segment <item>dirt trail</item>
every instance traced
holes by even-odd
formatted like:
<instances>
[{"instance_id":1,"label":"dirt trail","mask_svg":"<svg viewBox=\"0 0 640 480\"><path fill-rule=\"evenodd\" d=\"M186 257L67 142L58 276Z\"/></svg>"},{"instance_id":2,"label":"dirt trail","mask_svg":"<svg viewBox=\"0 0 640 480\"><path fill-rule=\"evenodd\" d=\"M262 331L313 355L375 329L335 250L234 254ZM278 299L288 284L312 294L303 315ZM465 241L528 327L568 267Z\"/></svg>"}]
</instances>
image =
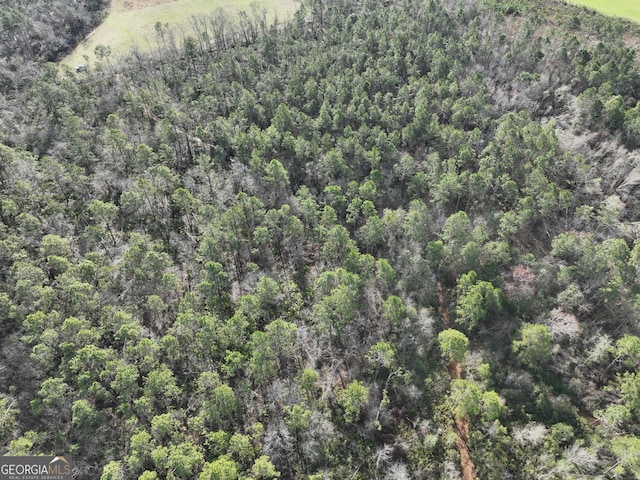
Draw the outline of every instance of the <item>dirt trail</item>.
<instances>
[{"instance_id":1,"label":"dirt trail","mask_svg":"<svg viewBox=\"0 0 640 480\"><path fill-rule=\"evenodd\" d=\"M465 416L460 418L455 417L455 428L457 436L456 445L460 457L463 480L477 480L476 470L468 448L469 434L469 427L468 418ZM439 314L442 320L445 329L451 328L445 293L442 285L439 281L437 285L438 292ZM455 361L451 361L448 366L448 372L452 380L462 379L462 369L460 363Z\"/></svg>"},{"instance_id":2,"label":"dirt trail","mask_svg":"<svg viewBox=\"0 0 640 480\"><path fill-rule=\"evenodd\" d=\"M463 480L474 480L477 478L473 461L471 457L468 445L469 439L469 428L468 417L455 417L455 427L457 435L456 446L460 456L461 465L463 476ZM459 379L461 378L461 367L459 363L452 361L449 366L449 370L452 380Z\"/></svg>"},{"instance_id":3,"label":"dirt trail","mask_svg":"<svg viewBox=\"0 0 640 480\"><path fill-rule=\"evenodd\" d=\"M441 282L437 282L438 297L439 309L439 314L442 320L444 325L444 329L448 329L451 328L447 305L445 299L445 295L443 287Z\"/></svg>"}]
</instances>

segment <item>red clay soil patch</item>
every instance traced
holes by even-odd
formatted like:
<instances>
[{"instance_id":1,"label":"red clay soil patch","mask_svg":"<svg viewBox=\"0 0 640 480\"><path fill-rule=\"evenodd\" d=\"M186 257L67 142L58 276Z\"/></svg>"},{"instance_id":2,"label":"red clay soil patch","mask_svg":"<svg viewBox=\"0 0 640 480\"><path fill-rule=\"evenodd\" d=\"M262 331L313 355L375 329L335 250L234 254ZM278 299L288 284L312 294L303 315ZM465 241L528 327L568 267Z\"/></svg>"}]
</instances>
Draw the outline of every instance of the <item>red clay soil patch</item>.
<instances>
[{"instance_id":1,"label":"red clay soil patch","mask_svg":"<svg viewBox=\"0 0 640 480\"><path fill-rule=\"evenodd\" d=\"M451 378L452 379L461 379L461 365L457 362L451 361L448 366L448 371Z\"/></svg>"},{"instance_id":2,"label":"red clay soil patch","mask_svg":"<svg viewBox=\"0 0 640 480\"><path fill-rule=\"evenodd\" d=\"M460 456L461 465L463 477L463 480L476 480L477 478L473 461L471 458L468 446L469 432L468 420L465 416L464 418L456 418L455 422L456 426L457 434L456 446Z\"/></svg>"}]
</instances>

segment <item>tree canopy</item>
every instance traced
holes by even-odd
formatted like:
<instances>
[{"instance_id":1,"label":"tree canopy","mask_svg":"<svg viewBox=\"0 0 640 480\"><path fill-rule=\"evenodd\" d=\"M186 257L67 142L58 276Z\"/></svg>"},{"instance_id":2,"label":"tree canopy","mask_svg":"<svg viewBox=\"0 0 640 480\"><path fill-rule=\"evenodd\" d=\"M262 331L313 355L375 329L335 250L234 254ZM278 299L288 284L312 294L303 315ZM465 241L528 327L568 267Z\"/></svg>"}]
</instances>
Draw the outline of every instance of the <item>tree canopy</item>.
<instances>
[{"instance_id":1,"label":"tree canopy","mask_svg":"<svg viewBox=\"0 0 640 480\"><path fill-rule=\"evenodd\" d=\"M633 478L639 476L640 255L639 222L640 73L634 48L640 39L639 26L558 1L430 0L304 0L293 17L269 23L257 5L233 19L222 11L192 21L193 32L159 25L154 51L118 57L105 46L83 72L49 63L97 22L104 2L67 2L0 2L0 447L6 455L71 454L78 479L473 478Z\"/></svg>"}]
</instances>

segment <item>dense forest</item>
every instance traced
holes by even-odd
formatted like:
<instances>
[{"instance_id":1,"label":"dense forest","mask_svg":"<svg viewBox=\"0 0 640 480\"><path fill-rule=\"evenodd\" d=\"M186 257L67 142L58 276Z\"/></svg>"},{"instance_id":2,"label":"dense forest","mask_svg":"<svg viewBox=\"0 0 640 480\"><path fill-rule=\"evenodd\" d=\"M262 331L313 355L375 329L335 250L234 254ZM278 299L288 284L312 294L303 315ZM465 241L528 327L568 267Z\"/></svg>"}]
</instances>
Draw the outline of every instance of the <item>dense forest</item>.
<instances>
[{"instance_id":1,"label":"dense forest","mask_svg":"<svg viewBox=\"0 0 640 480\"><path fill-rule=\"evenodd\" d=\"M40 64L54 61L74 47L100 23L109 2L105 0L0 0L0 94L22 87L21 82L24 78L36 75Z\"/></svg>"},{"instance_id":2,"label":"dense forest","mask_svg":"<svg viewBox=\"0 0 640 480\"><path fill-rule=\"evenodd\" d=\"M77 479L472 479L640 478L640 154L640 99L639 26L554 0L304 0L290 22L268 25L257 9L234 20L220 11L193 21L190 34L158 24L155 51L118 58L102 46L96 62L80 73L51 62L99 20L105 2L24 1L0 12L0 438L2 455L71 454Z\"/></svg>"}]
</instances>

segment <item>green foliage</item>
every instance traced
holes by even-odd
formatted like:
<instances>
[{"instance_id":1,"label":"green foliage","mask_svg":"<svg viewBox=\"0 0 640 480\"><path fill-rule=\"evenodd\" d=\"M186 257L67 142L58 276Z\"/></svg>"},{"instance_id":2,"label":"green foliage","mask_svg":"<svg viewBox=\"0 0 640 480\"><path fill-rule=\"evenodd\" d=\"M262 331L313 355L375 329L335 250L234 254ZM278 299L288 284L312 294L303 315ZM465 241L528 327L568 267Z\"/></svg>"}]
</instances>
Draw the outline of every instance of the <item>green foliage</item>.
<instances>
[{"instance_id":1,"label":"green foliage","mask_svg":"<svg viewBox=\"0 0 640 480\"><path fill-rule=\"evenodd\" d=\"M201 414L210 422L215 425L226 425L234 420L239 411L239 407L236 395L232 388L229 385L221 384L213 388L212 392L208 392L208 397L204 402Z\"/></svg>"},{"instance_id":2,"label":"green foliage","mask_svg":"<svg viewBox=\"0 0 640 480\"><path fill-rule=\"evenodd\" d=\"M625 335L616 342L615 348L611 347L617 357L625 357L625 364L630 367L637 365L638 361L640 361L640 338L633 335L629 335Z\"/></svg>"},{"instance_id":3,"label":"green foliage","mask_svg":"<svg viewBox=\"0 0 640 480\"><path fill-rule=\"evenodd\" d=\"M59 378L50 378L44 381L38 393L39 398L32 400L31 405L33 410L36 415L45 414L49 416L54 417L58 415L60 410L66 407L67 403L67 398L69 394L69 385Z\"/></svg>"},{"instance_id":4,"label":"green foliage","mask_svg":"<svg viewBox=\"0 0 640 480\"><path fill-rule=\"evenodd\" d=\"M470 271L459 278L457 289L458 291L458 296L456 308L456 323L464 326L470 330L474 329L482 322L486 319L489 314L495 314L500 313L503 307L504 299L504 295L500 289L494 287L492 283L476 279L477 275L475 271Z\"/></svg>"},{"instance_id":5,"label":"green foliage","mask_svg":"<svg viewBox=\"0 0 640 480\"><path fill-rule=\"evenodd\" d=\"M3 396L0 399L0 412L2 412L2 416L0 422L0 443L1 441L4 445L12 435L15 427L16 418L18 417L19 411L15 407L16 400Z\"/></svg>"},{"instance_id":6,"label":"green foliage","mask_svg":"<svg viewBox=\"0 0 640 480\"><path fill-rule=\"evenodd\" d=\"M344 410L343 419L348 423L354 423L359 419L362 407L364 406L368 399L369 395L369 389L363 385L361 381L355 380L348 384L345 388L339 391L337 395L338 401Z\"/></svg>"},{"instance_id":7,"label":"green foliage","mask_svg":"<svg viewBox=\"0 0 640 480\"><path fill-rule=\"evenodd\" d=\"M258 330L252 334L251 341L253 355L250 360L250 366L255 376L259 379L266 379L271 377L280 369L285 367L288 358L294 354L297 329L296 325L278 318L266 326L264 332Z\"/></svg>"},{"instance_id":8,"label":"green foliage","mask_svg":"<svg viewBox=\"0 0 640 480\"><path fill-rule=\"evenodd\" d=\"M14 456L28 456L37 452L46 439L47 433L39 433L31 430L26 432L21 436L9 442L9 445L7 449L7 453Z\"/></svg>"},{"instance_id":9,"label":"green foliage","mask_svg":"<svg viewBox=\"0 0 640 480\"><path fill-rule=\"evenodd\" d=\"M156 25L153 56L136 49L127 59L105 46L83 72L16 56L49 55L60 37L31 35L48 31L34 2L7 0L0 10L0 51L9 53L0 70L0 139L0 441L8 455L67 451L84 462L77 475L83 480L97 471L115 478L455 478L461 446L451 420L455 417L479 478L526 477L635 476L633 444L639 409L637 371L640 246L634 244L639 209L633 150L640 142L640 75L633 49L638 28L557 2L368 1L304 0L293 18L272 27L258 4L234 20L221 10L195 19L183 36L163 22ZM52 21L71 26L93 0L72 14L59 0L46 3Z\"/></svg>"},{"instance_id":10,"label":"green foliage","mask_svg":"<svg viewBox=\"0 0 640 480\"><path fill-rule=\"evenodd\" d=\"M145 430L141 430L132 435L130 441L130 454L127 460L127 464L130 469L135 472L142 470L145 465L149 465L151 462L151 452L154 447L154 444L152 440L152 436Z\"/></svg>"},{"instance_id":11,"label":"green foliage","mask_svg":"<svg viewBox=\"0 0 640 480\"><path fill-rule=\"evenodd\" d=\"M626 408L637 418L640 416L640 379L635 372L626 372L619 377L620 387L620 391L622 399Z\"/></svg>"},{"instance_id":12,"label":"green foliage","mask_svg":"<svg viewBox=\"0 0 640 480\"><path fill-rule=\"evenodd\" d=\"M453 329L446 329L438 334L438 340L442 355L446 359L450 359L453 361L461 363L465 361L468 352L469 344L468 338L460 331Z\"/></svg>"},{"instance_id":13,"label":"green foliage","mask_svg":"<svg viewBox=\"0 0 640 480\"><path fill-rule=\"evenodd\" d=\"M512 349L523 363L534 371L542 371L551 357L551 343L552 337L551 332L546 325L536 324L529 324L523 326L520 330L520 340L514 340L512 343Z\"/></svg>"},{"instance_id":14,"label":"green foliage","mask_svg":"<svg viewBox=\"0 0 640 480\"><path fill-rule=\"evenodd\" d=\"M391 296L383 302L382 307L383 312L383 316L386 320L390 321L393 326L398 326L406 311L404 304L400 298L396 296Z\"/></svg>"},{"instance_id":15,"label":"green foliage","mask_svg":"<svg viewBox=\"0 0 640 480\"><path fill-rule=\"evenodd\" d=\"M614 473L621 475L627 475L636 476L640 470L640 439L632 435L628 435L612 439L611 448L618 460L613 469Z\"/></svg>"},{"instance_id":16,"label":"green foliage","mask_svg":"<svg viewBox=\"0 0 640 480\"><path fill-rule=\"evenodd\" d=\"M318 379L318 375L316 371L312 369L307 368L301 372L299 380L301 388L306 392L311 393L316 389L316 383Z\"/></svg>"},{"instance_id":17,"label":"green foliage","mask_svg":"<svg viewBox=\"0 0 640 480\"><path fill-rule=\"evenodd\" d=\"M454 415L459 418L469 415L477 415L481 412L482 398L482 393L476 384L472 381L464 379L457 379L453 381L451 391L451 400L454 406L453 411Z\"/></svg>"},{"instance_id":18,"label":"green foliage","mask_svg":"<svg viewBox=\"0 0 640 480\"><path fill-rule=\"evenodd\" d=\"M301 405L297 404L290 407L285 407L285 422L291 431L294 434L306 429L309 425L309 420L312 412Z\"/></svg>"},{"instance_id":19,"label":"green foliage","mask_svg":"<svg viewBox=\"0 0 640 480\"><path fill-rule=\"evenodd\" d=\"M357 276L352 276L343 270L339 270L337 275L332 278L321 276L318 281L319 291L325 291L330 288L329 293L323 295L319 301L313 305L313 315L316 323L321 331L328 333L332 337L336 336L339 342L341 333L344 328L355 320L357 306L358 280ZM344 276L344 280L339 278Z\"/></svg>"},{"instance_id":20,"label":"green foliage","mask_svg":"<svg viewBox=\"0 0 640 480\"><path fill-rule=\"evenodd\" d=\"M161 365L149 373L144 383L144 395L154 400L159 406L165 405L180 394L180 390L176 383L175 377L172 371L165 365Z\"/></svg>"},{"instance_id":21,"label":"green foliage","mask_svg":"<svg viewBox=\"0 0 640 480\"><path fill-rule=\"evenodd\" d=\"M198 478L200 480L236 480L240 478L240 472L237 463L227 456L224 455L212 462L205 463L204 468Z\"/></svg>"},{"instance_id":22,"label":"green foliage","mask_svg":"<svg viewBox=\"0 0 640 480\"><path fill-rule=\"evenodd\" d=\"M200 447L190 442L185 442L179 444L170 450L165 467L178 478L192 478L201 468L204 461L203 455Z\"/></svg>"},{"instance_id":23,"label":"green foliage","mask_svg":"<svg viewBox=\"0 0 640 480\"><path fill-rule=\"evenodd\" d=\"M273 189L278 190L286 189L289 185L289 177L287 172L282 163L274 159L266 167L266 171L265 180L271 185Z\"/></svg>"},{"instance_id":24,"label":"green foliage","mask_svg":"<svg viewBox=\"0 0 640 480\"><path fill-rule=\"evenodd\" d=\"M112 461L104 466L102 474L99 480L123 480L125 477L124 471L120 462L116 461Z\"/></svg>"},{"instance_id":25,"label":"green foliage","mask_svg":"<svg viewBox=\"0 0 640 480\"><path fill-rule=\"evenodd\" d=\"M72 424L85 434L89 433L104 421L104 416L95 410L95 409L86 399L81 399L74 402L72 406Z\"/></svg>"},{"instance_id":26,"label":"green foliage","mask_svg":"<svg viewBox=\"0 0 640 480\"><path fill-rule=\"evenodd\" d=\"M156 480L160 477L158 477L156 472L146 471L145 470L138 478L138 480Z\"/></svg>"},{"instance_id":27,"label":"green foliage","mask_svg":"<svg viewBox=\"0 0 640 480\"><path fill-rule=\"evenodd\" d=\"M252 467L251 472L254 478L259 479L269 480L271 479L280 478L281 473L277 471L267 456L263 455L256 459Z\"/></svg>"},{"instance_id":28,"label":"green foliage","mask_svg":"<svg viewBox=\"0 0 640 480\"><path fill-rule=\"evenodd\" d=\"M504 409L502 400L496 392L492 391L487 391L482 393L482 413L483 419L487 422L491 422L495 420L500 416Z\"/></svg>"},{"instance_id":29,"label":"green foliage","mask_svg":"<svg viewBox=\"0 0 640 480\"><path fill-rule=\"evenodd\" d=\"M381 366L379 367L390 368L394 362L395 353L391 345L385 342L378 342L370 348L367 354L367 360L376 367Z\"/></svg>"}]
</instances>

